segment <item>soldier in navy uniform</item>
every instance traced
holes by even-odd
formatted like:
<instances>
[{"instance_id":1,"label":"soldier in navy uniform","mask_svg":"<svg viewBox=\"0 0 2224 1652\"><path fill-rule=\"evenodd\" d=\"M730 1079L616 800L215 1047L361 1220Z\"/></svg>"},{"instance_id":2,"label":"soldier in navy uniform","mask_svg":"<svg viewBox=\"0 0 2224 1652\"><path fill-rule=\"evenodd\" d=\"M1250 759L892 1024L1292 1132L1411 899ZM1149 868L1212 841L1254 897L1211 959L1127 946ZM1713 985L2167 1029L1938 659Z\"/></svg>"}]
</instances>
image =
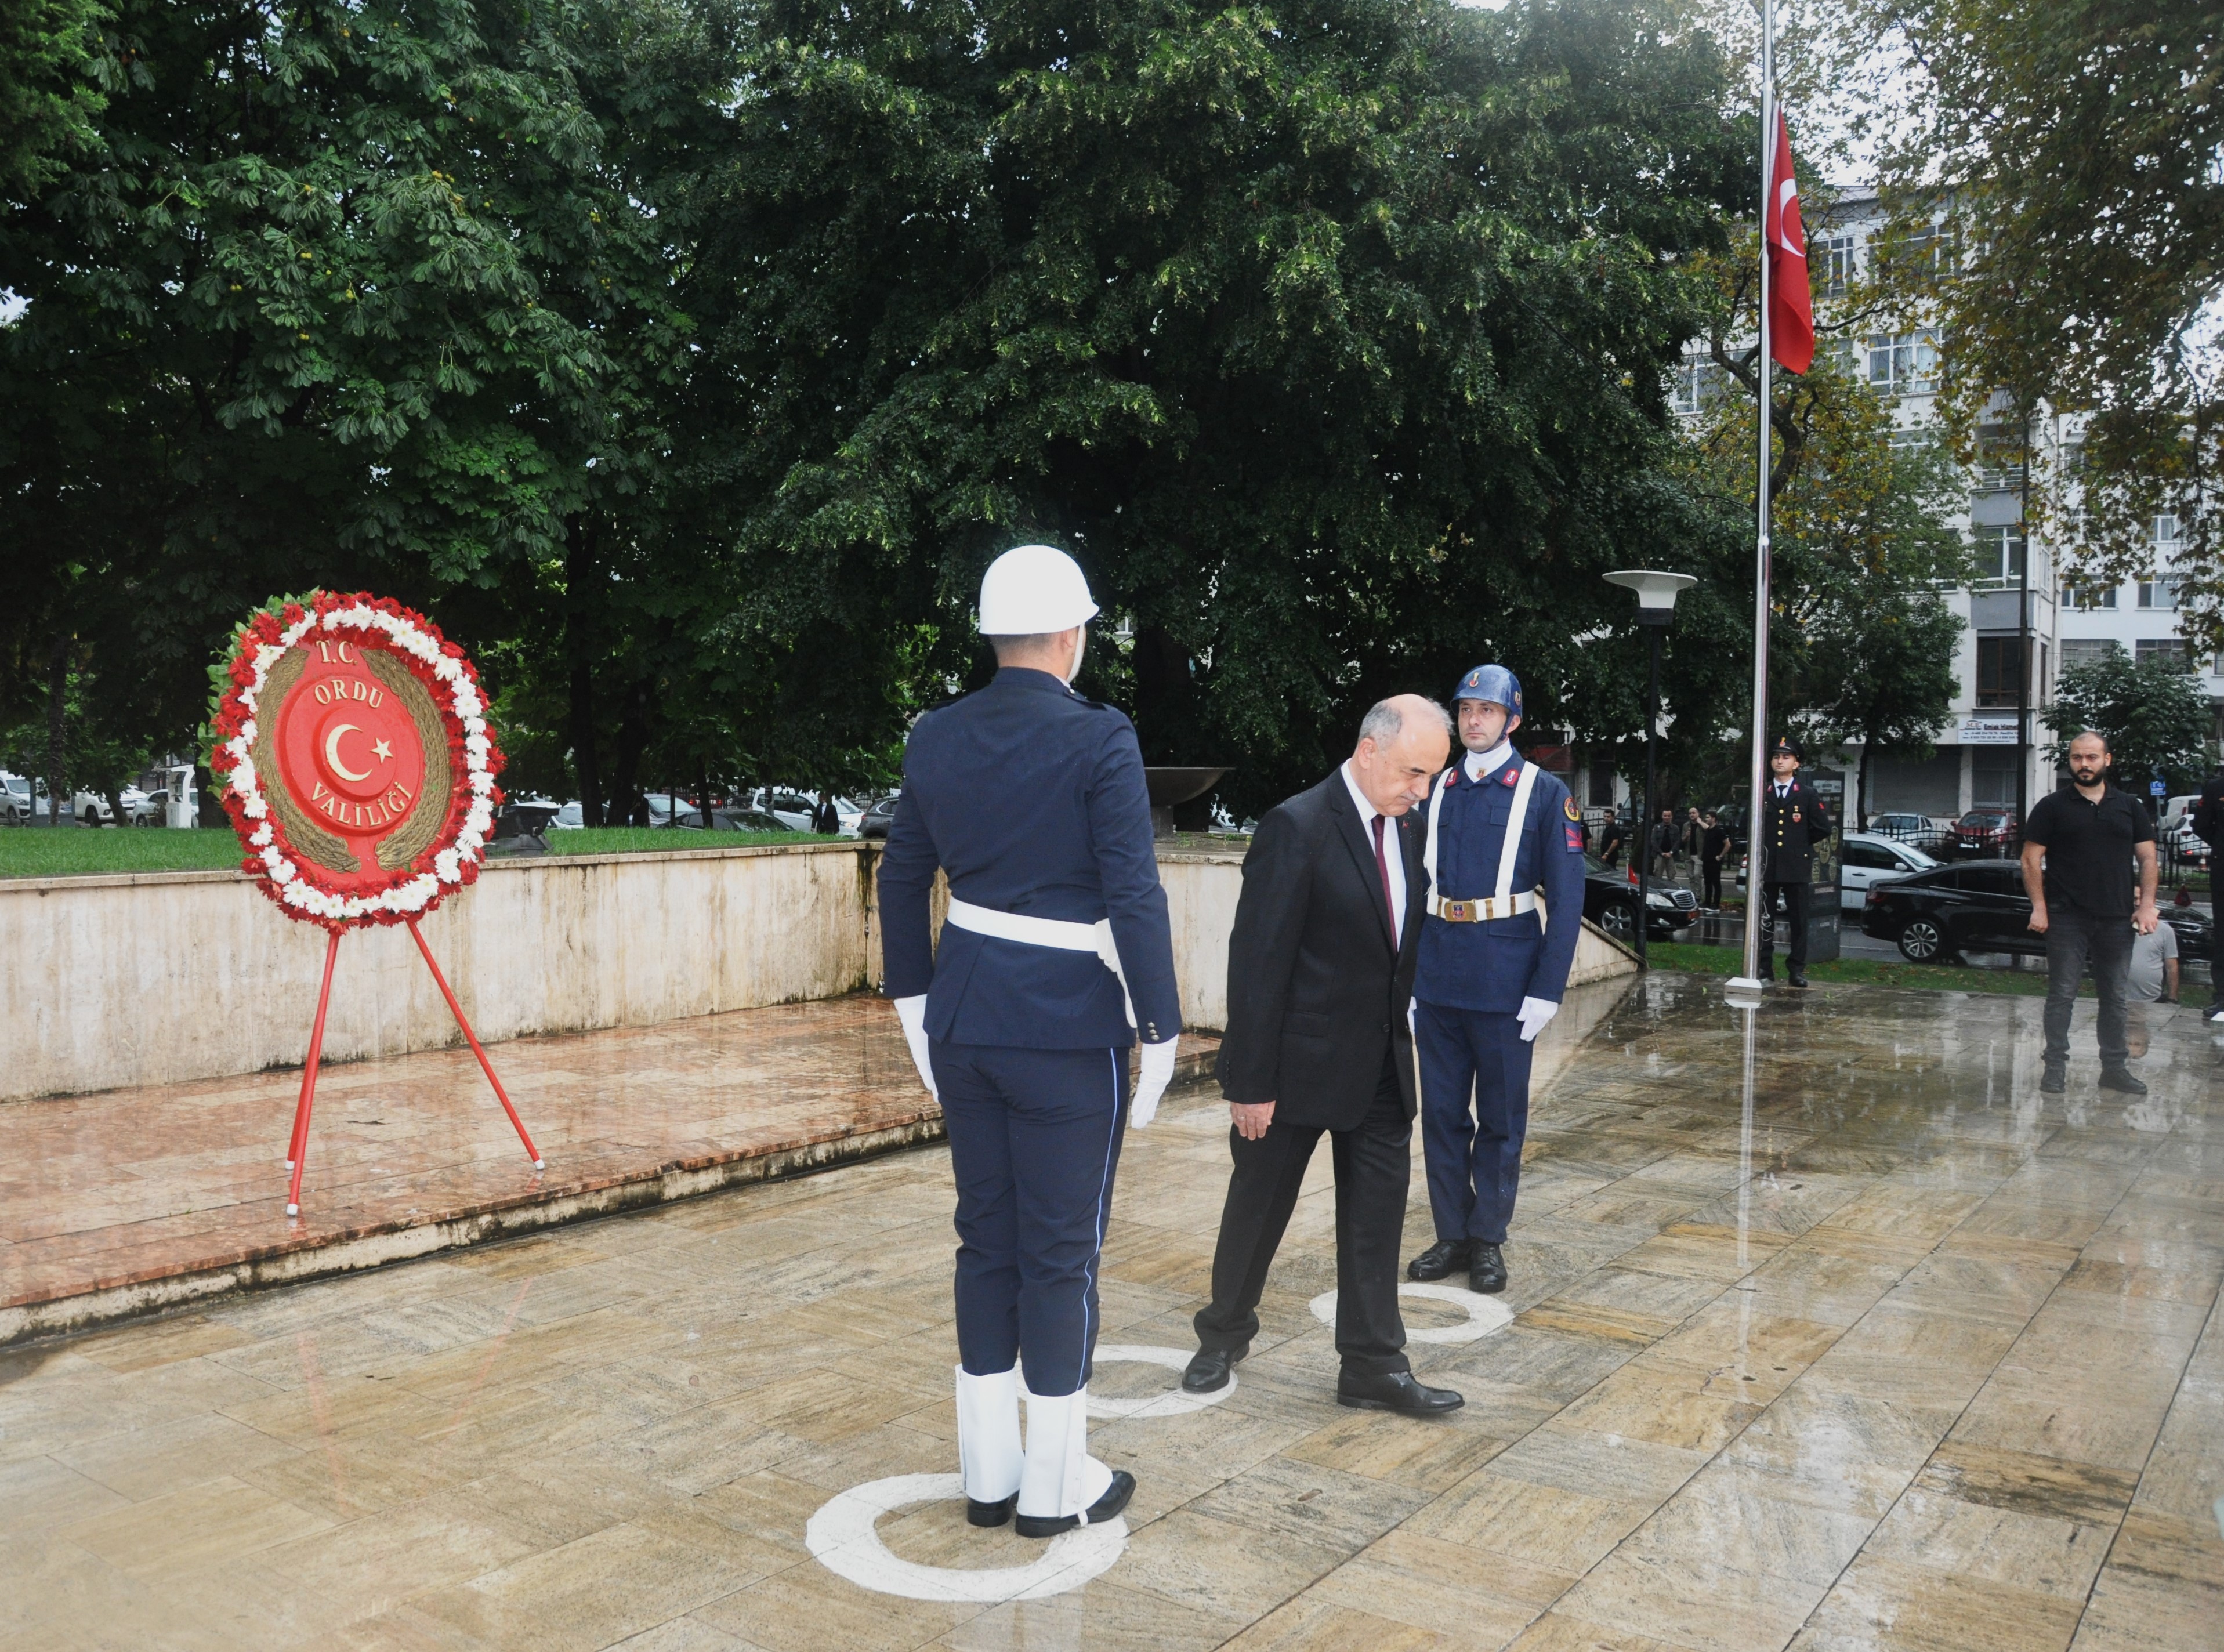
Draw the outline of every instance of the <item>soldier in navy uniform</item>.
<instances>
[{"instance_id":1,"label":"soldier in navy uniform","mask_svg":"<svg viewBox=\"0 0 2224 1652\"><path fill-rule=\"evenodd\" d=\"M1758 959L1760 979L1773 980L1774 910L1779 893L1784 900L1789 919L1788 980L1794 988L1805 988L1809 924L1812 899L1811 845L1829 838L1832 827L1820 795L1797 774L1803 753L1789 739L1779 739L1771 753L1772 779L1764 789L1760 829L1747 867L1747 899L1751 899L1756 868L1761 883L1766 937Z\"/></svg>"},{"instance_id":2,"label":"soldier in navy uniform","mask_svg":"<svg viewBox=\"0 0 2224 1652\"><path fill-rule=\"evenodd\" d=\"M1507 1277L1502 1251L1514 1205L1527 1121L1533 1039L1560 1006L1581 926L1584 872L1581 814L1563 782L1521 759L1507 738L1521 721L1521 688L1508 669L1485 664L1463 677L1454 693L1463 756L1431 786L1423 854L1428 892L1413 996L1425 1158L1436 1242L1408 1264L1408 1277L1431 1282L1465 1267L1473 1290L1502 1291Z\"/></svg>"},{"instance_id":3,"label":"soldier in navy uniform","mask_svg":"<svg viewBox=\"0 0 2224 1652\"><path fill-rule=\"evenodd\" d=\"M1034 1538L1116 1516L1134 1492L1134 1480L1087 1454L1087 1389L1098 1328L1097 1276L1124 1124L1147 1125L1172 1075L1180 1019L1166 904L1156 867L1144 768L1134 730L1125 715L1071 690L1096 607L1078 566L1050 546L1023 546L999 557L982 579L978 623L1000 663L989 685L920 719L913 729L879 880L886 980L922 1079L941 1102L957 1184L957 1439L970 1521L995 1527L1016 1512L1019 1535ZM946 873L951 897L938 955L931 940L930 894L938 867ZM1141 1074L1128 1107L1127 1050L1140 1037ZM1028 1405L1023 1451L1019 1409L1022 1369Z\"/></svg>"}]
</instances>

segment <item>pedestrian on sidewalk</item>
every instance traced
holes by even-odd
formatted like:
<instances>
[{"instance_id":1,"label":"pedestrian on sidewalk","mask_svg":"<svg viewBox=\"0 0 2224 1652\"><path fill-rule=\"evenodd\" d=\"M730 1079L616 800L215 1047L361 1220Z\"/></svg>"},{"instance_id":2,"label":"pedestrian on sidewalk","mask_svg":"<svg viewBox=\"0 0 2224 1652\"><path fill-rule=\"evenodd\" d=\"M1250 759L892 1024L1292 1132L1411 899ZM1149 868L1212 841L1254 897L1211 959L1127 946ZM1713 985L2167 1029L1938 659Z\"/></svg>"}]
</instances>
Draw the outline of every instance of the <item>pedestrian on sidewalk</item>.
<instances>
[{"instance_id":1,"label":"pedestrian on sidewalk","mask_svg":"<svg viewBox=\"0 0 2224 1652\"><path fill-rule=\"evenodd\" d=\"M2143 803L2107 783L2113 755L2105 736L2089 729L2073 737L2068 752L2072 783L2038 802L2025 828L2021 860L2024 881L2032 905L2029 928L2045 936L2049 974L2041 1090L2050 1094L2065 1091L2070 1016L2081 979L2089 962L2098 996L2098 1041L2102 1066L2101 1089L2143 1095L2148 1088L2128 1070L2126 1036L2128 974L2134 935L2150 935L2160 921L2156 899L2158 873L2154 828Z\"/></svg>"},{"instance_id":2,"label":"pedestrian on sidewalk","mask_svg":"<svg viewBox=\"0 0 2224 1652\"><path fill-rule=\"evenodd\" d=\"M1620 811L1611 811L1602 828L1597 851L1598 858L1606 867L1614 868L1618 863L1627 837Z\"/></svg>"},{"instance_id":3,"label":"pedestrian on sidewalk","mask_svg":"<svg viewBox=\"0 0 2224 1652\"><path fill-rule=\"evenodd\" d=\"M1679 829L1679 853L1684 861L1685 877L1695 882L1698 877L1704 833L1704 829L1700 812L1696 806L1689 806Z\"/></svg>"},{"instance_id":4,"label":"pedestrian on sidewalk","mask_svg":"<svg viewBox=\"0 0 2224 1652\"><path fill-rule=\"evenodd\" d=\"M1715 814L1709 812L1703 817L1699 854L1703 883L1703 906L1718 911L1722 905L1722 867L1730 846L1730 834L1720 823Z\"/></svg>"},{"instance_id":5,"label":"pedestrian on sidewalk","mask_svg":"<svg viewBox=\"0 0 2224 1652\"><path fill-rule=\"evenodd\" d=\"M2204 784L2190 820L2193 830L2211 849L2211 1004L2204 1014L2210 1022L2224 1023L2224 923L2216 922L2221 913L2215 897L2215 852L2224 842L2224 772L2219 772Z\"/></svg>"},{"instance_id":6,"label":"pedestrian on sidewalk","mask_svg":"<svg viewBox=\"0 0 2224 1652\"><path fill-rule=\"evenodd\" d=\"M1680 835L1671 807L1663 807L1650 832L1651 877L1660 881L1672 881L1676 874L1674 863Z\"/></svg>"},{"instance_id":7,"label":"pedestrian on sidewalk","mask_svg":"<svg viewBox=\"0 0 2224 1652\"><path fill-rule=\"evenodd\" d=\"M2151 933L2134 934L2128 966L2127 998L2133 1001L2173 1005L2180 1002L2181 961L2175 931L2168 923L2159 923Z\"/></svg>"}]
</instances>

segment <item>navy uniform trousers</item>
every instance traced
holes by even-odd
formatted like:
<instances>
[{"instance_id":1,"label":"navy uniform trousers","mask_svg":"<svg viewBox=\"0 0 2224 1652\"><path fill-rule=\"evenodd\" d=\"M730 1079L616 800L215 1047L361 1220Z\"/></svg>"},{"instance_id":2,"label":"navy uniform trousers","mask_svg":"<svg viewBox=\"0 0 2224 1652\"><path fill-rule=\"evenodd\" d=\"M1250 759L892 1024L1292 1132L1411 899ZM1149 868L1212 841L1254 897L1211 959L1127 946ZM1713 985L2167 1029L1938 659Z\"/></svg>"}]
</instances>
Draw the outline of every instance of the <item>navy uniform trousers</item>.
<instances>
[{"instance_id":1,"label":"navy uniform trousers","mask_svg":"<svg viewBox=\"0 0 2224 1652\"><path fill-rule=\"evenodd\" d=\"M1419 1080L1419 1112L1432 1220L1438 1241L1505 1243L1517 1195L1529 1110L1529 1089L1534 1045L1522 1039L1518 1015L1450 1007L1417 1000L1413 1022Z\"/></svg>"},{"instance_id":2,"label":"navy uniform trousers","mask_svg":"<svg viewBox=\"0 0 2224 1652\"><path fill-rule=\"evenodd\" d=\"M978 1377L1008 1371L1027 1349L1024 1380L1029 1391L1046 1397L1070 1395L1088 1384L1098 1329L1098 1270L1121 1143L1128 1085L1125 1049L1040 1050L932 1041L930 1049L957 1183L955 1308L960 1355L964 1370Z\"/></svg>"}]
</instances>

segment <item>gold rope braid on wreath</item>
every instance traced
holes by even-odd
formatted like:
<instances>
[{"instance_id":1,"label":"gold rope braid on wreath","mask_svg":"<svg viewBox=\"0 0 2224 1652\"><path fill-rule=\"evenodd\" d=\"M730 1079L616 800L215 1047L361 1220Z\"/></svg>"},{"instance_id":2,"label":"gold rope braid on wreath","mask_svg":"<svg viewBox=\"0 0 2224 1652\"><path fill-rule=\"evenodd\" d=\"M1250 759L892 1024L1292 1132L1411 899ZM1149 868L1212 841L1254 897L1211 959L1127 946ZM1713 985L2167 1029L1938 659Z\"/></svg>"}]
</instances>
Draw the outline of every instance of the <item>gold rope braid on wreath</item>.
<instances>
[{"instance_id":1,"label":"gold rope braid on wreath","mask_svg":"<svg viewBox=\"0 0 2224 1652\"><path fill-rule=\"evenodd\" d=\"M306 657L298 646L287 651L269 672L256 704L257 736L250 747L250 757L264 795L281 826L287 848L332 870L350 873L360 871L360 863L344 840L321 829L294 797L275 759L276 726L306 669Z\"/></svg>"},{"instance_id":2,"label":"gold rope braid on wreath","mask_svg":"<svg viewBox=\"0 0 2224 1652\"><path fill-rule=\"evenodd\" d=\"M365 651L365 661L401 702L415 725L424 756L425 772L420 797L399 829L376 844L376 852L380 867L390 871L404 870L433 843L447 817L452 785L452 767L447 731L429 690L401 660L389 653Z\"/></svg>"}]
</instances>

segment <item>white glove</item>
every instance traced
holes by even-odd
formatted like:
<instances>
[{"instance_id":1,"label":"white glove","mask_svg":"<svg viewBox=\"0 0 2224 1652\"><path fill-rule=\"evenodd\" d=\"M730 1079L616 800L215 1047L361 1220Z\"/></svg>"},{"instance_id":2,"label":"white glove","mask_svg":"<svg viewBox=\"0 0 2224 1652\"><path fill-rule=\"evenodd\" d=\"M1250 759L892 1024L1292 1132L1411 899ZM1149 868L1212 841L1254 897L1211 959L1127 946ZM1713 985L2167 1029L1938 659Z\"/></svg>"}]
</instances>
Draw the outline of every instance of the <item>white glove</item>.
<instances>
[{"instance_id":1,"label":"white glove","mask_svg":"<svg viewBox=\"0 0 2224 1652\"><path fill-rule=\"evenodd\" d=\"M1521 1026L1521 1037L1523 1042L1532 1042L1557 1013L1560 1006L1559 1003L1526 996L1517 1016Z\"/></svg>"},{"instance_id":2,"label":"white glove","mask_svg":"<svg viewBox=\"0 0 2224 1652\"><path fill-rule=\"evenodd\" d=\"M928 1036L924 1025L928 997L924 993L895 999L894 1005L907 1042L925 1088L938 1100L938 1092L932 1066Z\"/></svg>"},{"instance_id":3,"label":"white glove","mask_svg":"<svg viewBox=\"0 0 2224 1652\"><path fill-rule=\"evenodd\" d=\"M1175 1071L1178 1037L1141 1045L1140 1069L1130 1108L1130 1123L1136 1128L1147 1127L1154 1119L1160 1100Z\"/></svg>"}]
</instances>

